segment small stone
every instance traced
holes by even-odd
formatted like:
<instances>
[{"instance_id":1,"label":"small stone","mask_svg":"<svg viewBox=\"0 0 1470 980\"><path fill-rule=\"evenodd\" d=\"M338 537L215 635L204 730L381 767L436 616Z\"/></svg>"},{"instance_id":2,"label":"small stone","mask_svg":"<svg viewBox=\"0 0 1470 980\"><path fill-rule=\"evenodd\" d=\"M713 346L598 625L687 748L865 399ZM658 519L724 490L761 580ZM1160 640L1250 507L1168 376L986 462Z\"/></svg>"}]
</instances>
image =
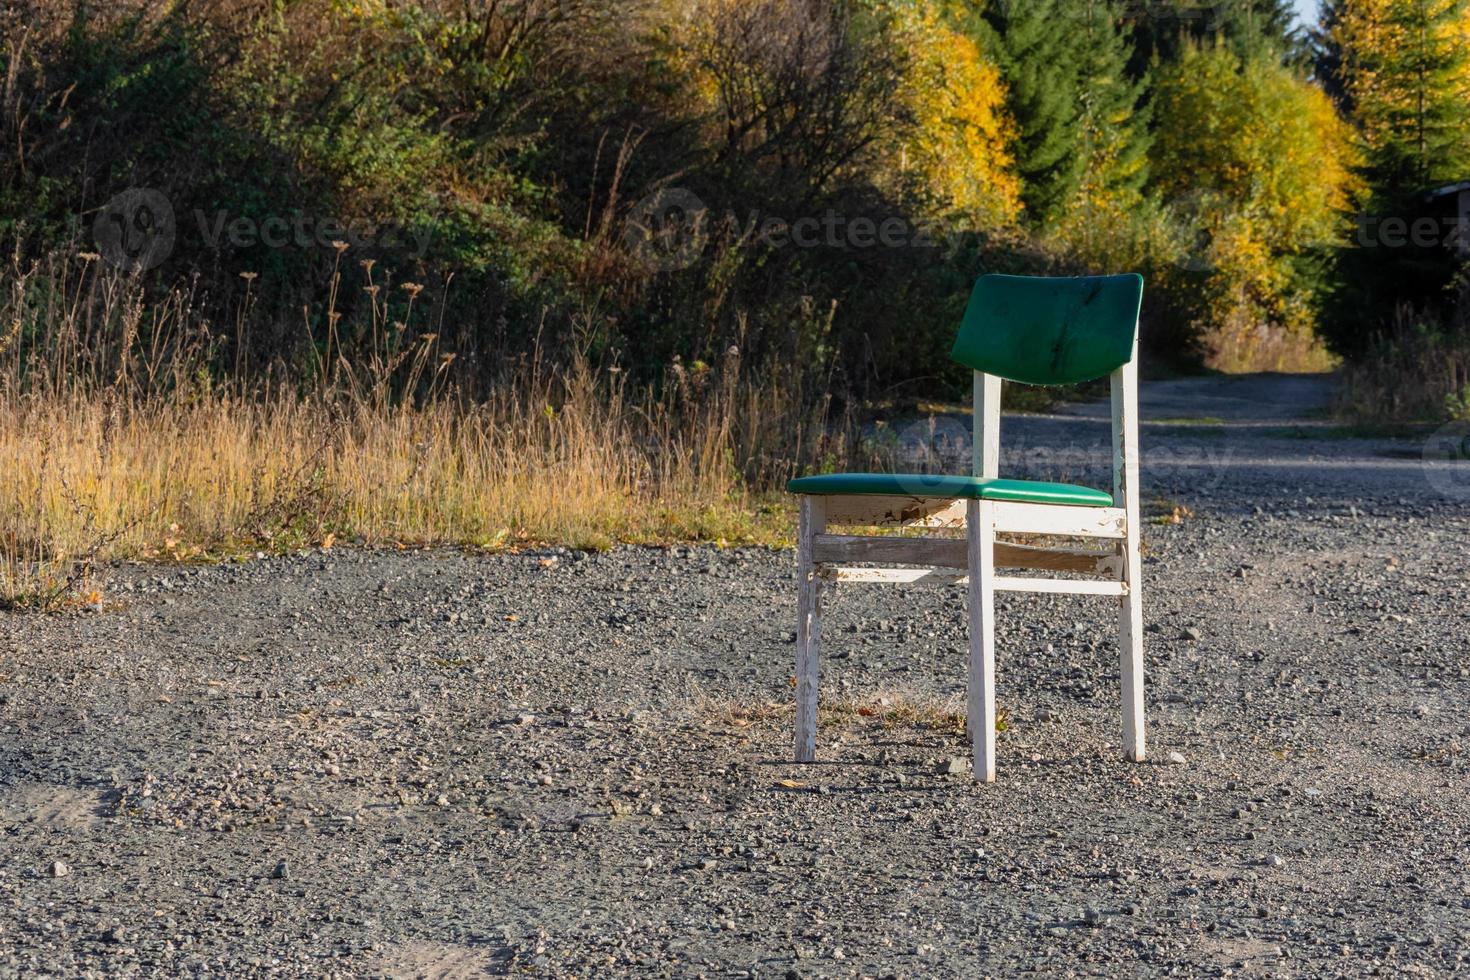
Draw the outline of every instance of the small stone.
<instances>
[{"instance_id":1,"label":"small stone","mask_svg":"<svg viewBox=\"0 0 1470 980\"><path fill-rule=\"evenodd\" d=\"M1170 751L1167 756L1168 763L1172 765L1185 765L1187 760L1184 755L1177 751Z\"/></svg>"},{"instance_id":2,"label":"small stone","mask_svg":"<svg viewBox=\"0 0 1470 980\"><path fill-rule=\"evenodd\" d=\"M287 859L281 859L276 865L271 874L271 878L279 880L284 880L289 878L289 865Z\"/></svg>"},{"instance_id":3,"label":"small stone","mask_svg":"<svg viewBox=\"0 0 1470 980\"><path fill-rule=\"evenodd\" d=\"M71 873L71 869L63 861L57 860L52 862L49 871L51 877L56 878L65 877Z\"/></svg>"},{"instance_id":4,"label":"small stone","mask_svg":"<svg viewBox=\"0 0 1470 980\"><path fill-rule=\"evenodd\" d=\"M968 760L962 757L953 757L942 762L936 767L936 771L941 775L954 775L961 774L967 771L969 766Z\"/></svg>"}]
</instances>

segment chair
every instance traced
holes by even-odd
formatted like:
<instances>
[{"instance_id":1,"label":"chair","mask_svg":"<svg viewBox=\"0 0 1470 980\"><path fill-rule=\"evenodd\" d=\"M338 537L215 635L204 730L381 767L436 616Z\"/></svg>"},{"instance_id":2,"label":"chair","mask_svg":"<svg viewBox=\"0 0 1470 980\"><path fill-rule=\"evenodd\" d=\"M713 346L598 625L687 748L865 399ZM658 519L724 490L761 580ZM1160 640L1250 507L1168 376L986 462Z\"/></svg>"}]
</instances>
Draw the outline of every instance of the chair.
<instances>
[{"instance_id":1,"label":"chair","mask_svg":"<svg viewBox=\"0 0 1470 980\"><path fill-rule=\"evenodd\" d=\"M1123 753L1139 763L1145 756L1139 535L1137 329L1144 280L1138 275L1071 278L1042 278L986 275L976 283L950 356L973 370L972 476L830 473L791 480L787 489L799 495L795 758L808 763L815 758L821 602L823 583L967 583L970 639L967 720L977 779L994 782L996 741L994 597L998 590L1114 596L1118 598ZM1005 380L1045 386L1077 383L1110 376L1114 458L1112 494L1086 487L998 478L1001 384ZM965 528L967 538L857 536L827 533L831 526ZM1091 547L1043 547L1011 541L1016 534L1081 539ZM1089 573L1093 578L1023 577L997 574L1000 568ZM875 563L917 567L870 567Z\"/></svg>"}]
</instances>

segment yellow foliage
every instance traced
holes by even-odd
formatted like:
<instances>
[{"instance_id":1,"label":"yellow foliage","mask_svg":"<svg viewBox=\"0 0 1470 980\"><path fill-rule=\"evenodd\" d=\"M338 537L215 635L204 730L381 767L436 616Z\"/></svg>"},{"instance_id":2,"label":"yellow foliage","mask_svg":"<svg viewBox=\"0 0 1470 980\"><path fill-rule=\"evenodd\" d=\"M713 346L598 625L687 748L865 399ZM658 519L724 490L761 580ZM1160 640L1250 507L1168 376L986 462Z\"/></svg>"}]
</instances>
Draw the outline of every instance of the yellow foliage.
<instances>
[{"instance_id":1,"label":"yellow foliage","mask_svg":"<svg viewBox=\"0 0 1470 980\"><path fill-rule=\"evenodd\" d=\"M940 216L958 218L971 227L991 228L1013 224L1021 212L1021 180L1015 171L1012 147L1017 128L1004 109L1006 92L998 68L986 60L973 40L945 26L929 3L892 2L886 8L894 22L893 43L901 45L910 62L902 101L912 115L913 124L889 150L897 180L906 181L935 203Z\"/></svg>"},{"instance_id":2,"label":"yellow foliage","mask_svg":"<svg viewBox=\"0 0 1470 980\"><path fill-rule=\"evenodd\" d=\"M1418 41L1407 34L1408 12L1432 22L1439 20L1453 5L1454 0L1353 0L1340 4L1331 36L1341 51L1346 70L1344 80L1349 95L1356 108L1363 142L1372 150L1404 138L1398 120L1415 115L1417 94L1381 69ZM1457 23L1449 22L1442 29L1442 35L1427 39L1430 45L1443 49L1470 49L1470 9ZM1470 62L1465 63L1457 88L1459 99L1470 103ZM1470 145L1470 132L1465 137Z\"/></svg>"},{"instance_id":3,"label":"yellow foliage","mask_svg":"<svg viewBox=\"0 0 1470 980\"><path fill-rule=\"evenodd\" d=\"M1354 208L1364 188L1355 173L1358 157L1351 131L1324 92L1273 61L1257 60L1244 63L1224 48L1191 51L1159 78L1156 106L1158 133L1153 150L1154 168L1162 194L1193 219L1208 245L1199 260L1210 270L1206 319L1217 367L1281 366L1250 363L1251 337L1272 331L1293 335L1310 346L1314 298L1293 280L1290 258L1341 239L1345 215Z\"/></svg>"},{"instance_id":4,"label":"yellow foliage","mask_svg":"<svg viewBox=\"0 0 1470 980\"><path fill-rule=\"evenodd\" d=\"M1014 168L1015 127L1005 110L1005 87L998 68L986 59L974 41L946 25L933 0L869 0L855 8L863 13L846 29L873 34L904 64L902 88L896 99L901 109L875 144L876 159L867 160L885 190L927 201L932 217L956 221L970 228L995 228L1013 224L1021 212L1021 181ZM754 23L752 11L774 0L697 0L693 3L660 5L657 31L665 40L660 53L672 76L683 80L681 90L698 111L717 121L731 109L728 98L751 98L747 90L727 91L711 68L729 57L719 25ZM793 38L772 38L766 44L795 43Z\"/></svg>"},{"instance_id":5,"label":"yellow foliage","mask_svg":"<svg viewBox=\"0 0 1470 980\"><path fill-rule=\"evenodd\" d=\"M1208 196L1214 204L1206 218L1216 225L1232 212L1247 212L1276 251L1291 253L1336 238L1343 214L1353 208L1362 187L1353 170L1358 162L1351 131L1324 92L1271 61L1257 60L1242 66L1231 53L1221 50L1188 52L1178 66L1161 76L1158 88L1158 131L1153 154L1160 185L1167 199Z\"/></svg>"}]
</instances>

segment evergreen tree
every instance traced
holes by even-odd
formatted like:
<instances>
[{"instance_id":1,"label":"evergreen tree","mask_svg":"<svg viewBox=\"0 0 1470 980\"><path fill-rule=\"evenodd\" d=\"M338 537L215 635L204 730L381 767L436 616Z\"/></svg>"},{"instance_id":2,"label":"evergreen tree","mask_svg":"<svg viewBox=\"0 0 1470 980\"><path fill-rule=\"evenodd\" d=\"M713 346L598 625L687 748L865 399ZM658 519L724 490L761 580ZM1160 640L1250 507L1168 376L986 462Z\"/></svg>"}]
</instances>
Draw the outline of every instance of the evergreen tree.
<instances>
[{"instance_id":1,"label":"evergreen tree","mask_svg":"<svg viewBox=\"0 0 1470 980\"><path fill-rule=\"evenodd\" d=\"M1470 177L1470 0L1337 0L1327 10L1328 33L1318 63L1330 67L1364 143L1366 163L1363 172L1372 193L1356 246L1343 251L1339 260L1340 289L1328 327L1333 345L1347 356L1362 352L1404 303L1430 314L1446 300L1446 288L1454 279L1458 261L1439 233L1417 239L1392 232L1390 223L1410 225L1425 216L1425 191Z\"/></svg>"},{"instance_id":2,"label":"evergreen tree","mask_svg":"<svg viewBox=\"0 0 1470 980\"><path fill-rule=\"evenodd\" d=\"M1137 194L1146 179L1147 119L1138 110L1143 86L1125 73L1133 49L1116 0L994 0L971 22L1001 68L1008 87L1007 107L1017 126L1016 168L1023 180L1023 200L1031 217L1042 224L1054 224L1072 209Z\"/></svg>"},{"instance_id":3,"label":"evergreen tree","mask_svg":"<svg viewBox=\"0 0 1470 980\"><path fill-rule=\"evenodd\" d=\"M1385 2L1345 2L1334 16L1342 62L1338 71L1352 96L1356 119L1367 143L1369 155L1368 175L1378 206L1391 206L1434 185L1464 179L1470 166L1470 48L1466 44L1466 27L1470 22L1470 0L1389 0Z\"/></svg>"},{"instance_id":4,"label":"evergreen tree","mask_svg":"<svg viewBox=\"0 0 1470 980\"><path fill-rule=\"evenodd\" d=\"M1151 143L1147 110L1140 109L1146 81L1130 79L1125 71L1133 52L1131 30L1122 20L1119 3L1108 0L1088 0L1080 47L1078 98L1081 142L1083 194L1091 201L1102 200L1127 204L1135 202L1148 176L1147 156Z\"/></svg>"},{"instance_id":5,"label":"evergreen tree","mask_svg":"<svg viewBox=\"0 0 1470 980\"><path fill-rule=\"evenodd\" d=\"M1318 83L1338 105L1345 115L1352 117L1354 113L1353 101L1343 82L1342 48L1338 40L1340 17L1338 0L1323 0L1318 26L1312 33L1309 41L1313 74Z\"/></svg>"},{"instance_id":6,"label":"evergreen tree","mask_svg":"<svg viewBox=\"0 0 1470 980\"><path fill-rule=\"evenodd\" d=\"M1082 176L1082 128L1078 104L1079 31L1075 30L1074 14L1066 0L994 0L973 24L998 64L1008 87L1007 106L1017 125L1016 164L1023 181L1023 201L1031 217L1044 223L1056 217L1078 190Z\"/></svg>"},{"instance_id":7,"label":"evergreen tree","mask_svg":"<svg viewBox=\"0 0 1470 980\"><path fill-rule=\"evenodd\" d=\"M1289 62L1303 61L1309 53L1307 40L1296 25L1292 3L1288 0L1155 0L1131 5L1136 51L1128 69L1134 78L1142 77L1151 65L1172 63L1178 60L1188 45L1219 41L1228 45L1235 54L1250 59L1271 54Z\"/></svg>"}]
</instances>

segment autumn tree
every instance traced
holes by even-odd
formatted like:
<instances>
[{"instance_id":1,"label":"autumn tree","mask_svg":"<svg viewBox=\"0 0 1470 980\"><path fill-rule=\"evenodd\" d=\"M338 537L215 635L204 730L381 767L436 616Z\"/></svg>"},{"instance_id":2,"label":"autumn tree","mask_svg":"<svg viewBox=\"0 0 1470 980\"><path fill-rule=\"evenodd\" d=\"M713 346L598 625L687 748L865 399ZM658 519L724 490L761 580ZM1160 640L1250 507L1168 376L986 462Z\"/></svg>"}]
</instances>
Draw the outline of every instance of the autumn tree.
<instances>
[{"instance_id":1,"label":"autumn tree","mask_svg":"<svg viewBox=\"0 0 1470 980\"><path fill-rule=\"evenodd\" d=\"M1364 151L1364 175L1373 191L1356 240L1339 258L1340 289L1327 326L1335 348L1350 357L1366 350L1406 304L1429 313L1448 305L1458 263L1445 240L1452 236L1442 228L1430 235L1397 236L1394 223L1410 227L1424 217L1424 196L1431 188L1470 178L1470 3L1465 0L1336 0L1325 9L1323 52L1318 62L1331 72L1342 102L1357 125Z\"/></svg>"},{"instance_id":2,"label":"autumn tree","mask_svg":"<svg viewBox=\"0 0 1470 980\"><path fill-rule=\"evenodd\" d=\"M997 67L985 58L975 41L949 26L931 4L887 3L883 8L891 18L890 35L905 52L907 67L899 94L910 122L896 134L880 172L887 170L909 192L930 203L933 214L970 229L985 229L1014 224L1021 211L1022 184L1015 167L1014 144L1018 132L1005 104L1007 90Z\"/></svg>"},{"instance_id":3,"label":"autumn tree","mask_svg":"<svg viewBox=\"0 0 1470 980\"><path fill-rule=\"evenodd\" d=\"M1355 157L1350 131L1324 92L1272 58L1242 59L1227 47L1188 48L1178 62L1160 72L1156 88L1157 131L1152 157L1155 188L1196 224L1202 243L1196 259L1208 272L1209 301L1206 322L1218 366L1233 368L1285 365L1303 359L1312 346L1311 332L1320 298L1318 284L1302 274L1302 260L1342 239L1344 216L1354 208L1359 185L1354 173Z\"/></svg>"},{"instance_id":4,"label":"autumn tree","mask_svg":"<svg viewBox=\"0 0 1470 980\"><path fill-rule=\"evenodd\" d=\"M1465 178L1470 171L1470 0L1336 0L1327 11L1336 71L1368 151L1368 175L1379 203L1388 203L1436 184Z\"/></svg>"}]
</instances>

